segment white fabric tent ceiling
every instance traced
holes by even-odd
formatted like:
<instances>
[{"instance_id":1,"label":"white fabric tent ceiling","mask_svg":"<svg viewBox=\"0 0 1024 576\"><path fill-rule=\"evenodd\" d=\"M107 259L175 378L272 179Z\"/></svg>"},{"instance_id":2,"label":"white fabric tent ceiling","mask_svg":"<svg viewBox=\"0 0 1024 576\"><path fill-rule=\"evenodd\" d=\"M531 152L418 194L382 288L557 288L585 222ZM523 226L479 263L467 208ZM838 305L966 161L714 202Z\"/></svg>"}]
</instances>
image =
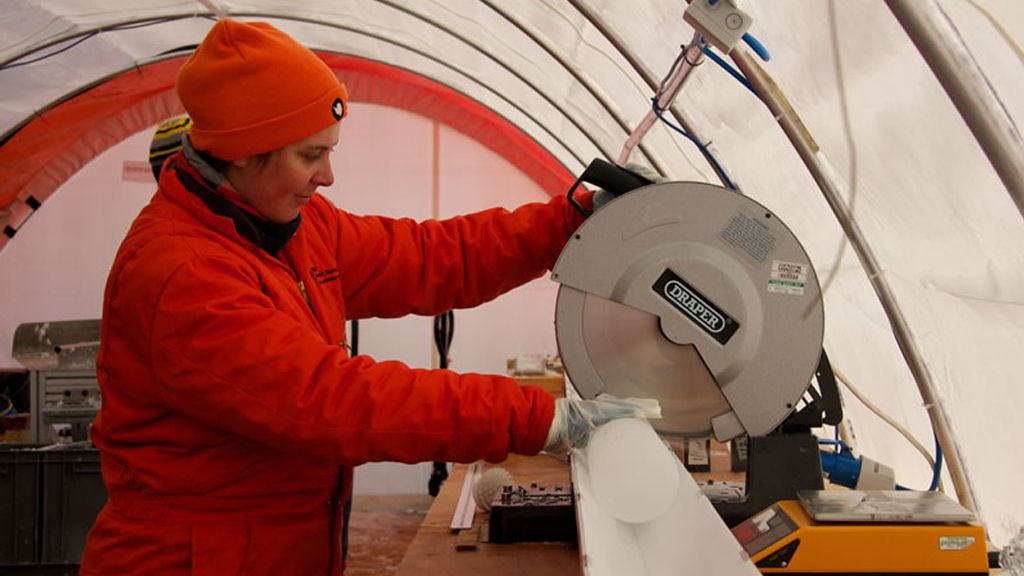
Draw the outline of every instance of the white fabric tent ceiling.
<instances>
[{"instance_id":1,"label":"white fabric tent ceiling","mask_svg":"<svg viewBox=\"0 0 1024 576\"><path fill-rule=\"evenodd\" d=\"M845 201L875 254L928 367L961 454L973 498L995 543L1003 545L1024 521L1024 498L1018 491L1024 460L1014 455L1024 435L1015 422L1024 397L1016 362L1024 344L1024 230L1018 210L949 99L883 1L749 0L742 5L755 17L751 30L774 54L765 67L789 98L846 189ZM694 31L680 18L686 3L678 1L550 0L499 2L492 0L333 0L311 1L7 0L0 9L0 133L8 137L42 110L112 75L199 42L212 22L210 8L235 18L271 21L313 49L359 57L408 70L458 91L509 120L575 174L593 157L616 158L629 133L648 111L653 90ZM825 284L826 348L835 367L929 446L933 438L927 413L864 270L849 248L834 215L764 104L710 61L696 70L671 112L707 142L739 188L777 213L803 242ZM1024 5L1015 0L947 0L940 3L967 43L1011 119L1024 118L1024 63L1019 46L1024 34ZM894 466L902 484L925 487L931 474L917 453L850 397L845 404L863 453ZM632 157L675 179L718 182L712 169L689 141L658 125ZM16 214L21 197L0 214L0 223L31 224Z\"/></svg>"}]
</instances>

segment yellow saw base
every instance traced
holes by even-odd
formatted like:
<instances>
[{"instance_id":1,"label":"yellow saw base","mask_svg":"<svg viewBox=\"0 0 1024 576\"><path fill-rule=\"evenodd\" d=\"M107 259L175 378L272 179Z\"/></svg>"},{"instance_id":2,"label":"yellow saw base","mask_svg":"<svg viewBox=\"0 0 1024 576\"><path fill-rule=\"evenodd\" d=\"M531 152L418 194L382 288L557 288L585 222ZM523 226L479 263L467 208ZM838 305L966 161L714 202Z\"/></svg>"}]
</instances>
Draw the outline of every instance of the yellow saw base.
<instances>
[{"instance_id":1,"label":"yellow saw base","mask_svg":"<svg viewBox=\"0 0 1024 576\"><path fill-rule=\"evenodd\" d=\"M762 573L825 574L940 574L985 575L989 574L985 535L982 526L971 523L880 523L818 522L811 518L797 500L785 500L777 503L733 528L733 532Z\"/></svg>"}]
</instances>

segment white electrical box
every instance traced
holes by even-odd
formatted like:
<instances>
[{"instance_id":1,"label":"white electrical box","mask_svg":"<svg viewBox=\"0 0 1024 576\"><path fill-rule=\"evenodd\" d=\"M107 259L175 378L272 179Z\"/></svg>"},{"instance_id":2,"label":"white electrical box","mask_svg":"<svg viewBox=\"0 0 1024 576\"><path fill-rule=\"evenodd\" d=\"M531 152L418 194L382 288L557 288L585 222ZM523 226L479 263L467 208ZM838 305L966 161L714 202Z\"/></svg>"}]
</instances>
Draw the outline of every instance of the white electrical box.
<instances>
[{"instance_id":1,"label":"white electrical box","mask_svg":"<svg viewBox=\"0 0 1024 576\"><path fill-rule=\"evenodd\" d=\"M726 54L732 50L749 28L753 19L746 13L737 7L735 0L694 0L684 12L683 19L701 33L709 43Z\"/></svg>"}]
</instances>

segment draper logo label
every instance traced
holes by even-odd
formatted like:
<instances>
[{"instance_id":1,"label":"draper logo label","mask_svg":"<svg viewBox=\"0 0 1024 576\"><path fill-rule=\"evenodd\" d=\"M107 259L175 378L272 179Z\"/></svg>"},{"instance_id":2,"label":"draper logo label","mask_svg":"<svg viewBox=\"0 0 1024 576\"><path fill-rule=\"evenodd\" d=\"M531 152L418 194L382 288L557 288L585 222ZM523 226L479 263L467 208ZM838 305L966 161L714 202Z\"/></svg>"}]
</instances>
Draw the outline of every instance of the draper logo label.
<instances>
[{"instance_id":1,"label":"draper logo label","mask_svg":"<svg viewBox=\"0 0 1024 576\"><path fill-rule=\"evenodd\" d=\"M664 286L665 293L677 307L683 310L691 317L696 320L711 333L720 333L724 327L725 323L724 317L708 305L698 296L680 282L672 279Z\"/></svg>"},{"instance_id":2,"label":"draper logo label","mask_svg":"<svg viewBox=\"0 0 1024 576\"><path fill-rule=\"evenodd\" d=\"M721 344L726 344L739 328L739 324L717 307L707 298L684 280L667 268L652 287L656 293L682 313L701 329Z\"/></svg>"}]
</instances>

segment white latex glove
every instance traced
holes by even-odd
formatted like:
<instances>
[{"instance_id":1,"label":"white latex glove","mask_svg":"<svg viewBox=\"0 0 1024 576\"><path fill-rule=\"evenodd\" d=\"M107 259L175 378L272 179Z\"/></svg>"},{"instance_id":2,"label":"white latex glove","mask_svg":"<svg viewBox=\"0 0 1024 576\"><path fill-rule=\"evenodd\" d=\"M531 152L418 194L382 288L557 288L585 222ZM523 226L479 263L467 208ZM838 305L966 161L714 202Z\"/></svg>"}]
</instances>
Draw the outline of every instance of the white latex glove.
<instances>
[{"instance_id":1,"label":"white latex glove","mask_svg":"<svg viewBox=\"0 0 1024 576\"><path fill-rule=\"evenodd\" d=\"M651 168L641 164L631 162L622 167L622 168L654 183L666 182L668 179L661 176ZM604 205L616 197L613 194L603 189L596 189L592 198L593 209L595 212Z\"/></svg>"},{"instance_id":2,"label":"white latex glove","mask_svg":"<svg viewBox=\"0 0 1024 576\"><path fill-rule=\"evenodd\" d=\"M598 427L612 420L623 418L635 418L656 419L661 417L660 405L656 399L620 398L603 393L593 400L579 400L563 398L555 398L555 412L544 448L547 452L559 454L568 452L571 448L582 448L586 446L592 432Z\"/></svg>"}]
</instances>

